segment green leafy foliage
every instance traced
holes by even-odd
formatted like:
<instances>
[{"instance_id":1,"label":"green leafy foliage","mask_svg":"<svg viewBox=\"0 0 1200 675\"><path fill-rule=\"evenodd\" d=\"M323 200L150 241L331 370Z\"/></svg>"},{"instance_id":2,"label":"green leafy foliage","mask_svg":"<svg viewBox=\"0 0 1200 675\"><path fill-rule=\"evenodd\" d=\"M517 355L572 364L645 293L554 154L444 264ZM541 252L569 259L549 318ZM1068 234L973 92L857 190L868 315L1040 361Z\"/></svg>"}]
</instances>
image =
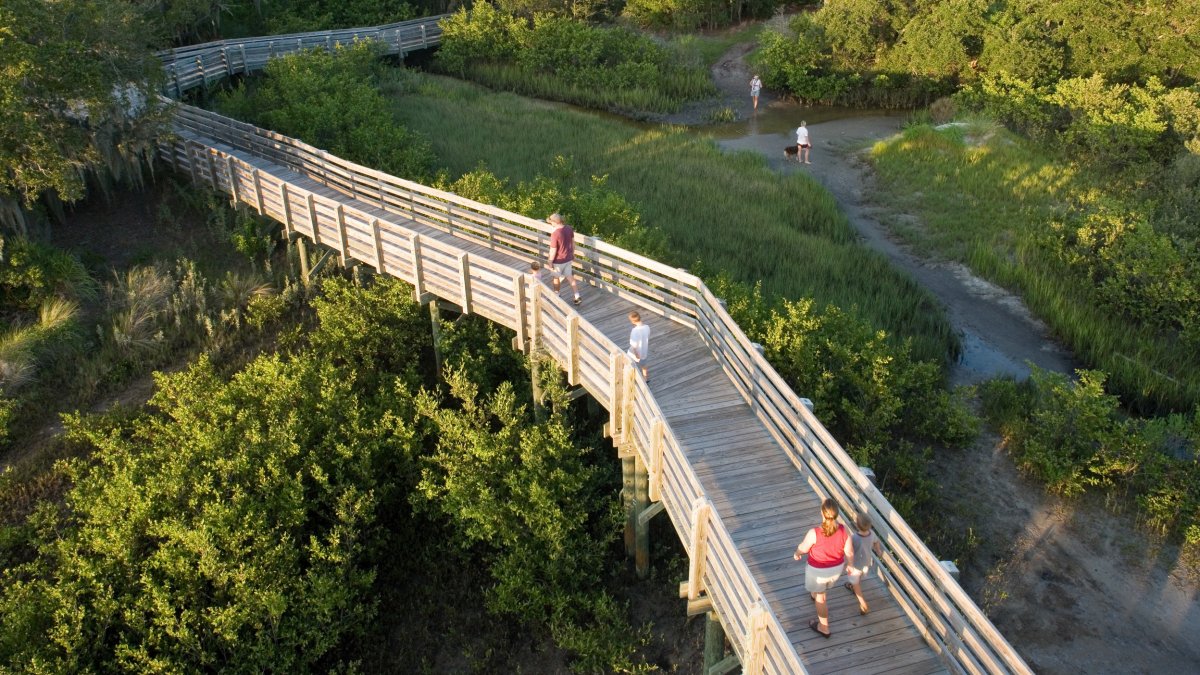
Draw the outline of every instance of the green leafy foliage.
<instances>
[{"instance_id":1,"label":"green leafy foliage","mask_svg":"<svg viewBox=\"0 0 1200 675\"><path fill-rule=\"evenodd\" d=\"M464 8L442 22L443 33L437 59L437 66L449 73L474 79L489 85L529 95L630 112L672 112L685 102L709 96L715 90L699 64L681 64L668 48L626 28L596 27L574 20L546 14L535 15L532 20L510 14L487 3L477 3L469 13Z\"/></svg>"},{"instance_id":2,"label":"green leafy foliage","mask_svg":"<svg viewBox=\"0 0 1200 675\"><path fill-rule=\"evenodd\" d=\"M140 157L150 151L153 136L161 120L155 84L160 72L157 60L147 48L149 31L140 12L125 2L6 0L0 8L0 120L0 195L32 204L42 192L51 191L67 202L83 196L87 169L102 166L118 177L131 173L140 174Z\"/></svg>"},{"instance_id":3,"label":"green leafy foliage","mask_svg":"<svg viewBox=\"0 0 1200 675\"><path fill-rule=\"evenodd\" d=\"M683 31L693 31L699 28L716 28L738 23L751 18L770 18L783 3L778 0L738 0L734 2L718 2L714 0L628 0L621 14L643 28L668 29ZM817 4L811 1L797 4Z\"/></svg>"},{"instance_id":4,"label":"green leafy foliage","mask_svg":"<svg viewBox=\"0 0 1200 675\"><path fill-rule=\"evenodd\" d=\"M769 85L786 88L802 100L827 103L912 107L984 77L1017 79L1047 87L1060 80L1095 77L1122 84L1147 83L1156 78L1176 88L1200 80L1200 61L1191 56L1200 48L1192 14L1179 3L1136 2L1133 7L1100 0L1073 0L1048 4L1034 0L1011 0L991 4L978 0L935 0L915 4L888 0L843 0L824 3L818 11L794 16L786 31L764 31L758 61Z\"/></svg>"},{"instance_id":5,"label":"green leafy foliage","mask_svg":"<svg viewBox=\"0 0 1200 675\"><path fill-rule=\"evenodd\" d=\"M548 627L558 643L574 651L581 671L629 669L632 631L612 599L594 581L602 577L606 552L616 528L602 516L607 511L601 471L590 458L591 451L572 442L567 420L558 412L542 423L530 423L525 406L518 403L511 383L501 383L494 392L484 395L463 371L446 369L446 379L455 404L449 407L427 392L417 402L420 415L432 425L437 448L423 464L416 501L418 508L453 522L457 544L483 555L495 583L487 592L489 610L516 617L529 624Z\"/></svg>"},{"instance_id":6,"label":"green leafy foliage","mask_svg":"<svg viewBox=\"0 0 1200 675\"><path fill-rule=\"evenodd\" d=\"M218 104L222 112L302 140L339 156L396 176L418 179L427 175L432 159L428 144L396 122L379 90L379 74L375 51L368 42L336 48L334 52L318 50L271 60L265 70L265 77L249 86L243 85L223 97Z\"/></svg>"},{"instance_id":7,"label":"green leafy foliage","mask_svg":"<svg viewBox=\"0 0 1200 675\"><path fill-rule=\"evenodd\" d=\"M388 350L393 329L413 330L423 322L414 310L391 315L407 287L392 281L355 294L347 282L328 280L310 349L294 358L262 356L227 381L204 359L184 372L160 376L150 411L128 418L72 419L67 426L74 438L92 447L91 459L64 465L72 485L63 504L45 503L33 518L35 559L5 571L0 606L6 618L0 637L0 664L33 672L119 670L326 671L345 657L338 651L368 630L377 609L371 591L376 565L391 549L380 519L404 503L418 441L412 398L382 368L402 378L418 366L420 350ZM343 321L361 311L369 317L393 316L366 337ZM330 348L339 348L337 361L321 357ZM355 367L365 362L377 369L366 374Z\"/></svg>"},{"instance_id":8,"label":"green leafy foliage","mask_svg":"<svg viewBox=\"0 0 1200 675\"><path fill-rule=\"evenodd\" d=\"M1200 408L1187 415L1172 415L1150 420L1123 417L1116 397L1106 392L1104 374L1093 371L1079 371L1075 382L1063 375L1034 368L1029 381L1020 384L1010 379L995 380L983 386L981 395L987 420L1000 431L1017 462L1047 484L1048 490L1070 496L1097 489L1131 497L1141 517L1151 529L1193 545L1200 543L1190 538L1200 522Z\"/></svg>"}]
</instances>

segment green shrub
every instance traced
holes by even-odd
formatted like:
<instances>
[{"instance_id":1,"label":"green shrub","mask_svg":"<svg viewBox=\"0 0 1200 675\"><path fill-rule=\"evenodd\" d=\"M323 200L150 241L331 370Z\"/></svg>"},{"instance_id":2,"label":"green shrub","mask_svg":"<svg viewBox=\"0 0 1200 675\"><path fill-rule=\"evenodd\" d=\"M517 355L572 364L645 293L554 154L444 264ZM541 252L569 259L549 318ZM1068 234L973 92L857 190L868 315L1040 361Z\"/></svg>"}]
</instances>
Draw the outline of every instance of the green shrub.
<instances>
[{"instance_id":1,"label":"green shrub","mask_svg":"<svg viewBox=\"0 0 1200 675\"><path fill-rule=\"evenodd\" d=\"M263 78L222 95L217 104L222 113L292 136L341 157L399 177L420 179L428 175L432 157L428 144L397 123L379 89L377 54L370 42L338 47L332 52L317 50L271 60L265 69Z\"/></svg>"},{"instance_id":2,"label":"green shrub","mask_svg":"<svg viewBox=\"0 0 1200 675\"><path fill-rule=\"evenodd\" d=\"M532 23L494 8L488 3L479 3L469 12L464 8L442 22L443 36L436 63L442 70L492 86L546 98L629 112L674 112L686 101L707 97L716 92L705 71L697 65L682 65L669 49L636 32L620 27L595 27L571 19L545 14L535 15Z\"/></svg>"},{"instance_id":3,"label":"green shrub","mask_svg":"<svg viewBox=\"0 0 1200 675\"><path fill-rule=\"evenodd\" d=\"M1200 519L1200 406L1191 415L1173 415L1152 419L1125 418L1115 397L1104 391L1104 374L1093 371L1078 371L1079 381L1033 367L1030 379L1019 384L1011 379L992 380L981 388L984 416L1001 433L1016 462L1045 482L1049 490L1069 496L1098 488L1122 497L1116 504L1130 500L1137 506L1139 518L1154 530L1194 545L1188 538Z\"/></svg>"}]
</instances>

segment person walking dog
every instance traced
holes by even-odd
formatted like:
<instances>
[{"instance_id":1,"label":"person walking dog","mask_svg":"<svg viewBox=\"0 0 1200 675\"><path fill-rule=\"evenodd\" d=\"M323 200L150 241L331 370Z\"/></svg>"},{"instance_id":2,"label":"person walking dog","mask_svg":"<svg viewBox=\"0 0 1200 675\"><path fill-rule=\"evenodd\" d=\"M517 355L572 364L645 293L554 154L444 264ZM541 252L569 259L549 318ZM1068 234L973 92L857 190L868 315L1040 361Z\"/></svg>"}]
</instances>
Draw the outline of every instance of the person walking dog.
<instances>
[{"instance_id":1,"label":"person walking dog","mask_svg":"<svg viewBox=\"0 0 1200 675\"><path fill-rule=\"evenodd\" d=\"M809 131L806 126L806 121L802 121L800 125L796 130L797 160L807 164L811 163L809 159L809 152L811 144Z\"/></svg>"}]
</instances>

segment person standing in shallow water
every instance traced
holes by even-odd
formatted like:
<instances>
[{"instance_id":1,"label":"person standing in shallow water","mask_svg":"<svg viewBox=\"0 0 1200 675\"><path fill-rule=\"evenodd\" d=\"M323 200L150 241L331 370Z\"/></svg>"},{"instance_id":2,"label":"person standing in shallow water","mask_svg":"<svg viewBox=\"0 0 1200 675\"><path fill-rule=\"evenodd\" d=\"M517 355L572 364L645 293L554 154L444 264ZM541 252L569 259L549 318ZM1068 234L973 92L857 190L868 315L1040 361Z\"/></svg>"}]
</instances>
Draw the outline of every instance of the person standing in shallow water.
<instances>
[{"instance_id":1,"label":"person standing in shallow water","mask_svg":"<svg viewBox=\"0 0 1200 675\"><path fill-rule=\"evenodd\" d=\"M752 101L754 110L757 110L759 97L762 87L762 82L759 75L755 74L750 83Z\"/></svg>"},{"instance_id":2,"label":"person standing in shallow water","mask_svg":"<svg viewBox=\"0 0 1200 675\"><path fill-rule=\"evenodd\" d=\"M806 121L802 121L800 125L796 130L797 160L807 164L811 163L809 159L809 151L811 143L810 138L809 131L806 126Z\"/></svg>"},{"instance_id":3,"label":"person standing in shallow water","mask_svg":"<svg viewBox=\"0 0 1200 675\"><path fill-rule=\"evenodd\" d=\"M805 586L813 598L818 618L810 621L808 627L826 639L831 636L826 598L827 591L835 586L846 565L854 563L854 553L850 538L845 528L837 522L839 512L836 502L828 498L821 503L822 524L808 532L794 553L794 559L799 561L804 555L808 555L805 577Z\"/></svg>"}]
</instances>

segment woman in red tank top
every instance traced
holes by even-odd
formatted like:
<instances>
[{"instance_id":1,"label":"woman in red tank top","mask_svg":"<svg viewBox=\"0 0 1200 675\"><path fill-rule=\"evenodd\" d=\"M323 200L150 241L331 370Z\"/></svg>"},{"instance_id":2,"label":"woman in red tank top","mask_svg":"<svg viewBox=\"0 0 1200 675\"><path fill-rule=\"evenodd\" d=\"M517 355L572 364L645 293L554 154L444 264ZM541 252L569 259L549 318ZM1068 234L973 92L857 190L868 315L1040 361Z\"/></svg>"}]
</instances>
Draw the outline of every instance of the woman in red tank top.
<instances>
[{"instance_id":1,"label":"woman in red tank top","mask_svg":"<svg viewBox=\"0 0 1200 675\"><path fill-rule=\"evenodd\" d=\"M806 588L814 599L818 618L810 621L809 628L826 638L830 637L826 592L835 585L847 563L853 564L853 550L851 541L845 528L837 522L839 512L836 502L826 498L821 505L822 524L808 532L794 554L794 559L798 561L807 553L808 557L805 579Z\"/></svg>"}]
</instances>

